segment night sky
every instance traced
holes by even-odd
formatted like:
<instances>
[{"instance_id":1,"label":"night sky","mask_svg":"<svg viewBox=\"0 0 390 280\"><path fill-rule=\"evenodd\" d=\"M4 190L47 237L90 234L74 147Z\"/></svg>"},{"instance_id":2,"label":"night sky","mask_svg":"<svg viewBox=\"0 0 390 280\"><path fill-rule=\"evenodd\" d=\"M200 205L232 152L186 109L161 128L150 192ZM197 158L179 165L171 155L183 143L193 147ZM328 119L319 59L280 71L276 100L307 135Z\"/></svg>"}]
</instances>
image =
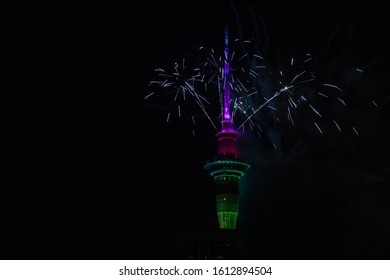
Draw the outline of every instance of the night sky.
<instances>
[{"instance_id":1,"label":"night sky","mask_svg":"<svg viewBox=\"0 0 390 280\"><path fill-rule=\"evenodd\" d=\"M20 128L22 136L18 139L17 176L0 198L0 211L5 237L1 242L0 255L5 259L175 259L175 238L182 233L216 232L217 224L215 205L214 182L203 168L205 161L215 156L217 145L214 128L205 119L197 124L197 133L194 138L188 120L178 119L166 124L166 108L157 102L148 102L143 99L150 91L148 84L155 76L154 68L168 68L202 44L222 51L225 25L229 27L232 38L241 33L248 38L256 37L256 30L265 36L270 60L273 64L307 52L321 58L322 74L347 87L351 103L356 109L349 117L359 129L359 136L353 133L325 133L321 135L312 127L300 126L283 140L284 149L279 153L250 135L239 139L241 157L252 164L243 181L237 230L240 242L240 259L390 259L390 225L389 70L390 55L389 32L389 9L385 7L385 1L349 4L344 3L273 1L145 1L138 6L131 4L114 4L109 1L88 6L73 6L53 9L49 16L36 17L36 28L30 27L34 48L30 49L32 63L29 76L35 89L31 104ZM349 69L359 68L365 70L351 87ZM366 106L373 99L379 106Z\"/></svg>"}]
</instances>

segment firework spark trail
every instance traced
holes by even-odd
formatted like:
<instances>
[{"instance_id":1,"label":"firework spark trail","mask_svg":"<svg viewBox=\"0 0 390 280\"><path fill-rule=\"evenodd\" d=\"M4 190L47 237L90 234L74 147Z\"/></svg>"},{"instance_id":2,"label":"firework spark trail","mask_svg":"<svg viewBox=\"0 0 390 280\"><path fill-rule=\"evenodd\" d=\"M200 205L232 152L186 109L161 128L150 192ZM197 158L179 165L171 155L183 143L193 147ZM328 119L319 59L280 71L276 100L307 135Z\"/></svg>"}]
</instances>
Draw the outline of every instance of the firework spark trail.
<instances>
[{"instance_id":1,"label":"firework spark trail","mask_svg":"<svg viewBox=\"0 0 390 280\"><path fill-rule=\"evenodd\" d=\"M323 117L322 116L310 103L309 106L319 117Z\"/></svg>"},{"instance_id":2,"label":"firework spark trail","mask_svg":"<svg viewBox=\"0 0 390 280\"><path fill-rule=\"evenodd\" d=\"M316 122L314 122L315 125L321 134L324 133L322 131Z\"/></svg>"},{"instance_id":3,"label":"firework spark trail","mask_svg":"<svg viewBox=\"0 0 390 280\"><path fill-rule=\"evenodd\" d=\"M337 86L332 84L324 83L323 85L328 87L332 87L335 88L340 91L344 91L342 89Z\"/></svg>"},{"instance_id":4,"label":"firework spark trail","mask_svg":"<svg viewBox=\"0 0 390 280\"><path fill-rule=\"evenodd\" d=\"M339 131L340 133L341 131L341 129L337 122L334 120L333 121Z\"/></svg>"}]
</instances>

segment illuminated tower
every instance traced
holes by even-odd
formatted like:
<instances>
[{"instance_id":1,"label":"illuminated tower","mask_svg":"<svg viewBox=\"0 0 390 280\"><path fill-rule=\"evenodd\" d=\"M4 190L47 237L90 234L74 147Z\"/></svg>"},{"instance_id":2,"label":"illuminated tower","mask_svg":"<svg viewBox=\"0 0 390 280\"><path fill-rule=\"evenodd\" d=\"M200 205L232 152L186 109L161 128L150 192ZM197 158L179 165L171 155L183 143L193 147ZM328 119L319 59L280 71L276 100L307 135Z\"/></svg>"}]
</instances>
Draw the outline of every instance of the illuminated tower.
<instances>
[{"instance_id":1,"label":"illuminated tower","mask_svg":"<svg viewBox=\"0 0 390 280\"><path fill-rule=\"evenodd\" d=\"M239 205L239 183L241 178L245 173L249 169L250 165L240 160L237 148L237 140L238 132L234 128L233 121L230 109L230 85L228 51L228 32L226 28L225 35L225 49L224 74L223 109L221 124L221 130L215 134L219 142L218 147L217 156L205 163L205 168L213 178L216 184L216 202L219 225L220 229L235 229L236 225Z\"/></svg>"}]
</instances>

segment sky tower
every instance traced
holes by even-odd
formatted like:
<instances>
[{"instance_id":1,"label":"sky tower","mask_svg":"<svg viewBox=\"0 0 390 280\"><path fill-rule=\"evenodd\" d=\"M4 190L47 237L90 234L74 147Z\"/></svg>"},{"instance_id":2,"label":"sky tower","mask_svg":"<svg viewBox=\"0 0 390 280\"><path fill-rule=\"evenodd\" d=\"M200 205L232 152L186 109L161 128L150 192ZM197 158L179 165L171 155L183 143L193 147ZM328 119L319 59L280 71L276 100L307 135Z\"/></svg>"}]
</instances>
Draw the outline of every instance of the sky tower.
<instances>
[{"instance_id":1,"label":"sky tower","mask_svg":"<svg viewBox=\"0 0 390 280\"><path fill-rule=\"evenodd\" d=\"M222 229L235 229L237 220L239 204L239 183L241 178L249 168L250 164L240 161L237 148L237 142L238 132L234 128L230 107L230 86L228 42L228 31L226 27L225 32L225 46L224 75L223 79L224 83L223 100L223 109L221 123L221 129L216 135L218 142L218 147L217 156L205 163L205 168L215 181L216 187L216 204L219 226Z\"/></svg>"}]
</instances>

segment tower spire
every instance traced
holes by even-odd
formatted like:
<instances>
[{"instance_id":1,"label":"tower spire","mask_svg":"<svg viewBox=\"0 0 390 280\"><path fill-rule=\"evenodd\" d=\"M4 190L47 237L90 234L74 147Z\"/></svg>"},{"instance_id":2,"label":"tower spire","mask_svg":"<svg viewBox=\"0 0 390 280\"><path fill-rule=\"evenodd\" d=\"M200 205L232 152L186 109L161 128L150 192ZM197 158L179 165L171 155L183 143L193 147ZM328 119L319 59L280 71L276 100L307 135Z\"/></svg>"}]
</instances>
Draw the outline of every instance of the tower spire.
<instances>
[{"instance_id":1,"label":"tower spire","mask_svg":"<svg viewBox=\"0 0 390 280\"><path fill-rule=\"evenodd\" d=\"M226 120L231 120L230 107L230 79L229 74L230 70L229 55L229 48L228 33L228 29L226 26L225 31L225 50L224 71L224 99L223 97L224 105L223 103L224 108L223 119Z\"/></svg>"}]
</instances>

